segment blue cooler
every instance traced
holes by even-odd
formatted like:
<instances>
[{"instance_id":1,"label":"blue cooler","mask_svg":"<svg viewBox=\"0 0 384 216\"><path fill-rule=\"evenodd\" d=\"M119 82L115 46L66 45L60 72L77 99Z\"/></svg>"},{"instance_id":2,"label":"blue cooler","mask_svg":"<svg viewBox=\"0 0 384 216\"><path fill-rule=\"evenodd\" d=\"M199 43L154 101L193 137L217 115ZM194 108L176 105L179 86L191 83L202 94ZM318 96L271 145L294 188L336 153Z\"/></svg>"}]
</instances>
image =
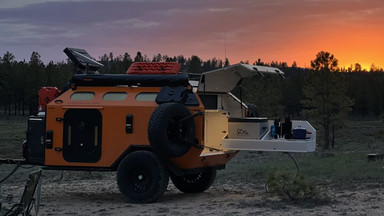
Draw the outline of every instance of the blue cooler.
<instances>
[{"instance_id":1,"label":"blue cooler","mask_svg":"<svg viewBox=\"0 0 384 216\"><path fill-rule=\"evenodd\" d=\"M292 130L293 134L293 139L306 139L306 134L307 132L305 128L298 127Z\"/></svg>"}]
</instances>

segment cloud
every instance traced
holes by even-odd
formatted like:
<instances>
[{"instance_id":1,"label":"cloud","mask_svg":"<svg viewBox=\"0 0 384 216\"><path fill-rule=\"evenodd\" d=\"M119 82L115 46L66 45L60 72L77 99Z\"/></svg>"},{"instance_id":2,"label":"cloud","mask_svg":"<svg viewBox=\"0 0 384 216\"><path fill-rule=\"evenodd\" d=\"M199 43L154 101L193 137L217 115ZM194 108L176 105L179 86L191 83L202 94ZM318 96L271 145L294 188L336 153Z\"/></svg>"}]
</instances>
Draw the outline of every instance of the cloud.
<instances>
[{"instance_id":1,"label":"cloud","mask_svg":"<svg viewBox=\"0 0 384 216\"><path fill-rule=\"evenodd\" d=\"M32 5L48 3L57 2L66 2L62 0L27 0L29 1L22 0L10 0L8 1L3 1L1 5L0 4L0 8L19 8L26 7ZM132 2L149 2L162 1L160 0L96 0L99 2L115 2L119 1ZM89 2L87 3L95 2L95 0L68 0L66 1L70 3L77 2Z\"/></svg>"},{"instance_id":2,"label":"cloud","mask_svg":"<svg viewBox=\"0 0 384 216\"><path fill-rule=\"evenodd\" d=\"M231 8L209 8L208 11L211 12L227 12L231 10Z\"/></svg>"},{"instance_id":3,"label":"cloud","mask_svg":"<svg viewBox=\"0 0 384 216\"><path fill-rule=\"evenodd\" d=\"M362 29L381 28L384 12L381 1L375 0L357 1L335 0L252 0L235 1L227 0L196 0L192 1L172 0L132 0L128 1L118 0L111 1L105 0L92 1L88 0L74 0L70 1L58 0L32 0L28 1L14 0L0 6L0 52L11 51L17 52L15 57L29 55L32 49L40 51L43 58L62 59L61 49L67 46L86 48L97 57L112 50L116 55L127 51L133 54L139 50L149 55L157 53L172 55L182 54L187 55L196 54L203 58L218 56L224 56L225 36L226 38L228 55L236 61L259 57L270 56L271 60L288 59L294 52L298 53L309 52L303 47L310 47L317 48L316 43L327 44L322 42L331 35L339 35L347 29L358 27Z\"/></svg>"}]
</instances>

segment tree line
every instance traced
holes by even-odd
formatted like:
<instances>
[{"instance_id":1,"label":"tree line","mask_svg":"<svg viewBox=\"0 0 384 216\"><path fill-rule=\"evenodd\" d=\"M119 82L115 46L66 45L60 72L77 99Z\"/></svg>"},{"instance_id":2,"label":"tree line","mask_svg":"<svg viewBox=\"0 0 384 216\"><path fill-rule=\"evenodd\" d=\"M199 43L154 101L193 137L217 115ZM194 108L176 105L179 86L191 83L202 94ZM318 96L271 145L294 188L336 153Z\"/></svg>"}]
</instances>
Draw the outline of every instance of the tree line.
<instances>
[{"instance_id":1,"label":"tree line","mask_svg":"<svg viewBox=\"0 0 384 216\"><path fill-rule=\"evenodd\" d=\"M14 55L7 51L0 59L0 115L28 115L37 111L38 103L38 90L44 86L53 86L61 89L70 79L76 71L72 62L68 58L66 61L56 62L51 61L45 65L42 61L39 52L32 52L30 60L17 61ZM183 72L199 74L204 71L208 71L227 66L230 66L227 58L224 62L220 59L214 58L204 61L197 56L185 57L182 55L170 57L170 56L158 54L150 58L146 55L142 55L139 51L133 58L128 52L121 55L114 56L112 52L99 57L98 61L104 65L98 72L108 74L122 74L126 72L130 65L134 62L178 62L182 67Z\"/></svg>"},{"instance_id":2,"label":"tree line","mask_svg":"<svg viewBox=\"0 0 384 216\"><path fill-rule=\"evenodd\" d=\"M32 53L29 61L16 61L13 53L7 52L0 59L0 113L11 115L26 115L37 103L37 92L41 86L55 86L60 89L75 73L74 66L70 60L55 63L51 61L46 65L41 61L41 57L37 51ZM286 62L273 61L269 62L263 62L259 59L251 64L277 67L285 71L286 80L276 79L272 77L260 77L256 76L246 80L242 83L245 93L244 99L257 104L261 114L268 116L276 116L280 114L296 117L301 116L303 107L300 103L303 97L303 88L305 81L305 75L315 68L299 68L294 61L290 67ZM357 63L349 68L335 68L346 80L346 93L353 101L350 115L362 117L373 116L380 117L382 112L384 97L383 92L384 74L382 69L373 65L369 71L361 69L361 65ZM103 73L125 73L131 64L136 61L155 62L178 62L182 67L182 71L194 74L199 74L203 72L225 67L230 65L228 58L224 60L214 58L204 61L195 55L187 58L182 55L172 57L165 55L157 54L151 58L138 52L134 57L127 53L116 56L111 52L99 57L98 61L105 65L98 72ZM263 98L267 91L270 98ZM250 63L246 61L242 63ZM271 104L275 100L275 104Z\"/></svg>"},{"instance_id":3,"label":"tree line","mask_svg":"<svg viewBox=\"0 0 384 216\"><path fill-rule=\"evenodd\" d=\"M334 147L336 138L347 117L365 117L369 116L378 118L382 116L384 97L383 93L384 76L383 69L372 65L369 71L362 69L360 64L356 63L348 68L339 68L337 59L331 54L323 51L317 54L311 64L311 68L299 68L294 61L290 66L285 62L272 61L264 62L260 59L254 62L245 61L244 63L277 67L284 71L286 80L280 79L275 76L255 76L245 80L232 92L247 102L255 104L260 115L272 118L284 117L313 119L317 127L321 129L322 145L325 150ZM65 85L75 72L73 63L69 60L58 62L52 61L45 65L41 60L39 52L33 52L29 61L16 61L13 53L7 52L0 59L0 115L27 115L36 111L38 104L38 89L43 86L55 86L59 89ZM134 57L127 53L116 56L111 52L99 57L98 61L105 65L98 72L103 73L125 73L133 62L178 62L182 67L182 72L198 75L203 72L225 67L230 65L228 58L224 60L213 58L204 61L196 55L187 58L182 55L170 56L159 54L149 57L138 52Z\"/></svg>"}]
</instances>

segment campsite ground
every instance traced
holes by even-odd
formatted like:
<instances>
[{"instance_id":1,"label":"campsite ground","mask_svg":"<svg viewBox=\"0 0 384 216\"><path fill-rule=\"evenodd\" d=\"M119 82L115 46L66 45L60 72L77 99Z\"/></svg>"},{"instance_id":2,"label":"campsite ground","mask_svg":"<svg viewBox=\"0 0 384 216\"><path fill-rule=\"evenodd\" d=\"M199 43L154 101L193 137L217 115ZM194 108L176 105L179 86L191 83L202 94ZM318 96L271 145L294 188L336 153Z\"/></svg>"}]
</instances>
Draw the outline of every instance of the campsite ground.
<instances>
[{"instance_id":1,"label":"campsite ground","mask_svg":"<svg viewBox=\"0 0 384 216\"><path fill-rule=\"evenodd\" d=\"M328 200L304 200L297 203L283 200L264 191L264 184L257 181L225 180L219 178L212 188L201 194L184 194L180 192L171 184L164 196L159 202L148 204L134 204L126 203L119 192L112 174L102 178L98 175L88 173L90 178L78 179L71 179L72 173L65 173L62 180L54 178L50 179L44 177L41 198L40 215L149 215L266 215L384 215L383 207L384 197L383 183L363 182L350 184L345 187L326 185L318 186L322 193L326 193ZM3 194L22 194L22 182L12 182L1 186Z\"/></svg>"},{"instance_id":2,"label":"campsite ground","mask_svg":"<svg viewBox=\"0 0 384 216\"><path fill-rule=\"evenodd\" d=\"M40 215L196 215L200 214L211 215L384 215L384 210L382 206L384 199L384 161L367 161L366 153L383 153L384 145L384 125L382 121L374 120L348 121L348 127L332 152L322 153L294 154L301 170L310 183L316 186L317 194L314 198L295 201L287 201L274 194L265 192L265 183L268 173L274 169L288 171L292 173L297 172L294 164L289 157L281 153L242 152L238 155L228 164L226 169L219 171L216 181L210 189L200 194L183 194L176 189L171 182L163 198L156 203L148 204L132 204L125 202L116 185L115 173L108 172L102 173L98 172L50 171L44 170L41 197ZM0 157L21 157L21 148L19 143L23 140L26 123L25 118L12 118L8 120L0 119ZM14 175L1 185L1 194L21 194L29 172L40 167L34 167L30 169L21 169ZM0 165L0 180L14 167L10 165Z\"/></svg>"}]
</instances>

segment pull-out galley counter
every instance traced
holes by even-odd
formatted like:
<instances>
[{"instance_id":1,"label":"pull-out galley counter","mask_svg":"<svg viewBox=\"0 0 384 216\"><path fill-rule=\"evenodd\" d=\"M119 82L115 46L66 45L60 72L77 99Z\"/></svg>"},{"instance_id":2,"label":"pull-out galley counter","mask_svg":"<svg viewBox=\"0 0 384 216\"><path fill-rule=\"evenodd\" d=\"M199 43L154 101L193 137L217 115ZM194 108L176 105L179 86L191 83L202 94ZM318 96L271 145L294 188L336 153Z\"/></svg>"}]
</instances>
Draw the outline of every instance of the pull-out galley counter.
<instances>
[{"instance_id":1,"label":"pull-out galley counter","mask_svg":"<svg viewBox=\"0 0 384 216\"><path fill-rule=\"evenodd\" d=\"M264 74L274 74L284 78L284 72L277 68L254 65L238 64L204 73L202 75L196 89L205 106L204 144L206 148L204 154L210 153L215 151L222 152L242 150L255 151L297 152L311 152L315 151L316 145L316 130L306 121L289 121L289 127L280 127L278 132L275 122L266 118L246 117L247 105L243 103L240 99L234 96L231 92L242 79L256 75L264 76Z\"/></svg>"},{"instance_id":2,"label":"pull-out galley counter","mask_svg":"<svg viewBox=\"0 0 384 216\"><path fill-rule=\"evenodd\" d=\"M298 128L306 130L306 136L300 139L288 138L272 136L272 133L271 129L275 122L260 118L253 118L233 119L229 118L229 126L228 137L222 139L222 148L230 150L266 151L287 152L311 152L315 151L316 145L316 130L306 121L292 121L292 128Z\"/></svg>"}]
</instances>

